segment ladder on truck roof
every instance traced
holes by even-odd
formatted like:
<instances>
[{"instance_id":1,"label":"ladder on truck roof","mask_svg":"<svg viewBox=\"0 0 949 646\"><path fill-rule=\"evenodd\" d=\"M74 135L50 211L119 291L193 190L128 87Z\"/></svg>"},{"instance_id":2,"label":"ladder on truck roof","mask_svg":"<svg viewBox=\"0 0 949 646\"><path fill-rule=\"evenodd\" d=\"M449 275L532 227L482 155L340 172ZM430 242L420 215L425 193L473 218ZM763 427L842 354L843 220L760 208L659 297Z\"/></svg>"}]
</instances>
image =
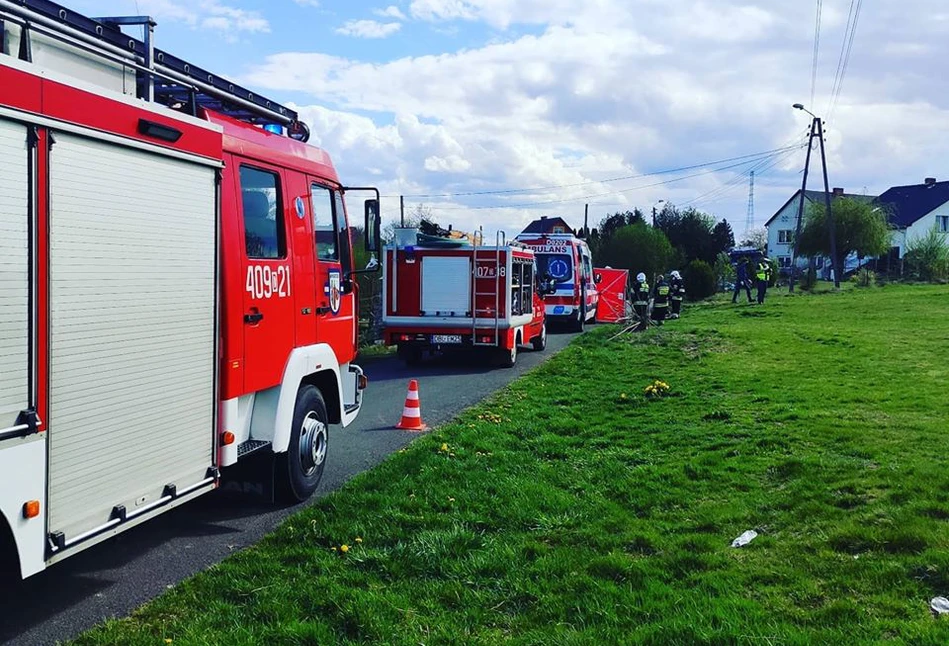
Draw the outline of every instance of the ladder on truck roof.
<instances>
[{"instance_id":1,"label":"ladder on truck roof","mask_svg":"<svg viewBox=\"0 0 949 646\"><path fill-rule=\"evenodd\" d=\"M498 344L500 331L500 314L501 296L500 292L501 284L501 248L507 245L505 231L499 230L496 235L496 241L495 250L483 249L483 232L476 230L474 245L472 269L472 342L474 346L494 346ZM479 317L478 296L491 296L493 292L478 292L479 281L492 276L479 277L478 273L479 259L487 260L489 268L493 269L494 287L493 294L495 301L493 310L494 328L494 341L485 343L480 341L477 333ZM479 236L481 244L478 243ZM481 251L482 256L478 257Z\"/></svg>"},{"instance_id":2,"label":"ladder on truck roof","mask_svg":"<svg viewBox=\"0 0 949 646\"><path fill-rule=\"evenodd\" d=\"M20 29L19 51L10 53L27 62L33 62L33 40L36 35L56 40L97 61L106 61L135 71L137 97L160 105L198 117L202 107L254 125L275 127L295 140L306 142L311 132L295 111L210 72L154 47L154 30L157 23L149 16L89 18L48 0L0 0L0 55L4 51L5 21ZM122 26L142 26L145 39L139 40L122 32Z\"/></svg>"}]
</instances>

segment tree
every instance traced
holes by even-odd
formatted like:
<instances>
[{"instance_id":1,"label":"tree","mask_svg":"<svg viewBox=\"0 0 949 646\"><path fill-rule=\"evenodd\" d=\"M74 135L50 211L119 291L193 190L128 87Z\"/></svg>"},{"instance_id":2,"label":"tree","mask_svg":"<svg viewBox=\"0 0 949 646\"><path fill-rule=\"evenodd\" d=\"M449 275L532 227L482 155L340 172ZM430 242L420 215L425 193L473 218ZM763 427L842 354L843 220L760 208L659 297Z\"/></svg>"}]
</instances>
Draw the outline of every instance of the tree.
<instances>
[{"instance_id":1,"label":"tree","mask_svg":"<svg viewBox=\"0 0 949 646\"><path fill-rule=\"evenodd\" d=\"M734 281L736 277L736 272L730 258L726 252L721 252L717 257L713 270L715 277L716 283L723 291L725 288L725 283Z\"/></svg>"},{"instance_id":2,"label":"tree","mask_svg":"<svg viewBox=\"0 0 949 646\"><path fill-rule=\"evenodd\" d=\"M656 217L656 227L663 231L673 246L682 251L687 262L698 258L711 265L720 251L725 251L734 244L730 226L726 222L717 224L711 216L690 207L680 212L672 204L667 204Z\"/></svg>"},{"instance_id":3,"label":"tree","mask_svg":"<svg viewBox=\"0 0 949 646\"><path fill-rule=\"evenodd\" d=\"M733 231L731 225L724 219L716 224L712 231L712 247L716 252L716 262L719 255L726 252L730 249L735 246L735 241Z\"/></svg>"},{"instance_id":4,"label":"tree","mask_svg":"<svg viewBox=\"0 0 949 646\"><path fill-rule=\"evenodd\" d=\"M945 234L940 232L935 226L925 235L911 240L907 245L905 256L905 261L912 277L925 281L942 281L949 278L949 245Z\"/></svg>"},{"instance_id":5,"label":"tree","mask_svg":"<svg viewBox=\"0 0 949 646\"><path fill-rule=\"evenodd\" d=\"M714 273L712 268L708 263L697 259L690 262L686 267L683 274L683 279L687 297L691 300L701 300L715 294L716 290L716 282Z\"/></svg>"},{"instance_id":6,"label":"tree","mask_svg":"<svg viewBox=\"0 0 949 646\"><path fill-rule=\"evenodd\" d=\"M669 262L674 252L666 236L658 230L641 222L618 229L610 240L603 244L596 265L630 270L634 274L641 272L645 273L650 281L657 274L665 272L669 267Z\"/></svg>"},{"instance_id":7,"label":"tree","mask_svg":"<svg viewBox=\"0 0 949 646\"><path fill-rule=\"evenodd\" d=\"M836 250L836 258L841 263L854 252L861 261L866 257L880 256L889 250L891 237L884 208L866 201L849 198L838 198L833 202L832 211L835 224ZM809 208L802 226L798 247L798 254L808 257L827 256L832 258L825 204L812 204Z\"/></svg>"},{"instance_id":8,"label":"tree","mask_svg":"<svg viewBox=\"0 0 949 646\"><path fill-rule=\"evenodd\" d=\"M608 242L618 230L626 226L638 223L646 223L642 213L638 208L633 211L618 212L607 216L602 220L597 228L598 235L601 242Z\"/></svg>"},{"instance_id":9,"label":"tree","mask_svg":"<svg viewBox=\"0 0 949 646\"><path fill-rule=\"evenodd\" d=\"M738 246L745 247L751 247L765 252L768 244L768 233L766 227L759 227L746 231L743 235L741 240Z\"/></svg>"}]
</instances>

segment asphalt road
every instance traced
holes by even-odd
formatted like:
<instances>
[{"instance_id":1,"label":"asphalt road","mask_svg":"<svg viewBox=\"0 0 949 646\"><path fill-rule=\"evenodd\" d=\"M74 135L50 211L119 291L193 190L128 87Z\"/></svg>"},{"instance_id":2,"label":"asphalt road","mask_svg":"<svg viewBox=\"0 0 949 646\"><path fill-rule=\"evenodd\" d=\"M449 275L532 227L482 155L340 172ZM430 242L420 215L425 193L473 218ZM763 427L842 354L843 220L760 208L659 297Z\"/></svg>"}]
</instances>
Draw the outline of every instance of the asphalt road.
<instances>
[{"instance_id":1,"label":"asphalt road","mask_svg":"<svg viewBox=\"0 0 949 646\"><path fill-rule=\"evenodd\" d=\"M51 644L68 639L109 618L124 616L171 586L254 543L302 506L280 507L214 492L75 556L26 581L0 591L0 643L21 646ZM523 350L514 369L493 368L476 362L430 360L409 370L393 357L363 362L371 384L358 420L347 429L331 429L330 454L317 497L336 490L354 476L369 469L419 435L392 429L400 418L409 378L418 378L423 419L430 426L442 424L564 348L575 335L551 333L545 353Z\"/></svg>"}]
</instances>

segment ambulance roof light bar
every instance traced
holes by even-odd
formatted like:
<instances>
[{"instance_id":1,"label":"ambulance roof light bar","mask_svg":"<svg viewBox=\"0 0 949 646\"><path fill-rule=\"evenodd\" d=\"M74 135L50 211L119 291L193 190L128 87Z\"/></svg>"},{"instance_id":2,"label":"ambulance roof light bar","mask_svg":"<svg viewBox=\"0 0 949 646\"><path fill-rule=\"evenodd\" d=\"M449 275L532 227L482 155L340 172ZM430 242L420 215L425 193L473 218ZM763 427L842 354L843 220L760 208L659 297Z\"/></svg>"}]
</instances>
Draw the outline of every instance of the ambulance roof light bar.
<instances>
[{"instance_id":1,"label":"ambulance roof light bar","mask_svg":"<svg viewBox=\"0 0 949 646\"><path fill-rule=\"evenodd\" d=\"M23 22L25 38L34 26L45 27L67 42L78 40L95 45L106 55L119 53L131 61L138 71L139 97L195 113L198 107L208 108L239 120L262 126L277 124L287 127L287 135L302 142L309 138L309 130L299 119L295 111L154 47L153 42L154 20L147 16L101 18L93 19L69 10L49 0L0 0L0 17L7 13ZM123 33L121 25L145 25L145 42L140 41Z\"/></svg>"}]
</instances>

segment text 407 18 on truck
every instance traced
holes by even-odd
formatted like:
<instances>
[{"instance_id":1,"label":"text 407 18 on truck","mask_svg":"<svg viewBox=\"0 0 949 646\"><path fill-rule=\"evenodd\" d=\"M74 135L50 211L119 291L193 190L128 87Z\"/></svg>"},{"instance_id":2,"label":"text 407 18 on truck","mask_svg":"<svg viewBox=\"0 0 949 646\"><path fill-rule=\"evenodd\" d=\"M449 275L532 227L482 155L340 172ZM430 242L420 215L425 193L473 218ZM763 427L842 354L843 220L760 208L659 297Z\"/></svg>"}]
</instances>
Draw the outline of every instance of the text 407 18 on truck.
<instances>
[{"instance_id":1,"label":"text 407 18 on truck","mask_svg":"<svg viewBox=\"0 0 949 646\"><path fill-rule=\"evenodd\" d=\"M86 18L45 0L0 1L0 310L0 558L23 577L219 486L222 474L250 455L262 456L286 496L299 501L313 494L325 466L330 424L348 425L358 414L367 378L356 364L356 283L345 194L353 189L374 192L365 203L365 246L378 251L379 197L376 190L344 188L327 153L307 145L308 131L292 111L153 47L151 19ZM122 25L145 27L143 42L122 33Z\"/></svg>"}]
</instances>

